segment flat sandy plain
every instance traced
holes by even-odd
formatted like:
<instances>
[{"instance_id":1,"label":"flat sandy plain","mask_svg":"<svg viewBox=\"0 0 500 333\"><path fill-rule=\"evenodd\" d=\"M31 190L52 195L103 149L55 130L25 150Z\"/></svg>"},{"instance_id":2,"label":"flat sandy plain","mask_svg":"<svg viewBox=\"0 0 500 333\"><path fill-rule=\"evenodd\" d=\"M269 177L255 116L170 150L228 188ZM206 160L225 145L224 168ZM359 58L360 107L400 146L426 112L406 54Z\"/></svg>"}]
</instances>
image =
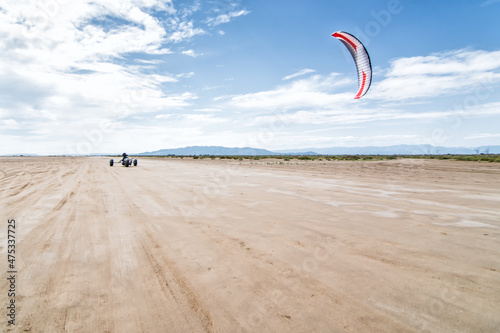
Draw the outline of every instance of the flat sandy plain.
<instances>
[{"instance_id":1,"label":"flat sandy plain","mask_svg":"<svg viewBox=\"0 0 500 333\"><path fill-rule=\"evenodd\" d=\"M2 225L0 231L1 269L7 277L7 219L16 219L16 327L8 327L6 315L8 280L1 279L1 330L24 332L343 332L500 332L500 164L438 160L401 160L362 162L319 161L297 162L175 159L139 159L139 167L108 166L108 158L2 157L0 161L0 202Z\"/></svg>"}]
</instances>

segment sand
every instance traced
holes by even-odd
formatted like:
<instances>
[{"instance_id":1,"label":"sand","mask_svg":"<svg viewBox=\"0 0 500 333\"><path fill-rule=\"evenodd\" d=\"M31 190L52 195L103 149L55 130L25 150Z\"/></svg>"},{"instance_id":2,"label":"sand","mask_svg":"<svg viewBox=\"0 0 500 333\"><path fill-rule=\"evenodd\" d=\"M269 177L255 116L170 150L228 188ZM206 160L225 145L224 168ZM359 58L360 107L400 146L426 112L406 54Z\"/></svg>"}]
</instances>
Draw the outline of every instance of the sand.
<instances>
[{"instance_id":1,"label":"sand","mask_svg":"<svg viewBox=\"0 0 500 333\"><path fill-rule=\"evenodd\" d=\"M4 157L0 160L0 214L3 222L0 231L1 268L7 278L7 219L16 220L15 288L16 326L8 326L7 314L9 281L2 278L0 300L5 314L0 315L0 330L22 332L342 332L491 332L500 330L500 164L438 160L401 160L356 162L247 160L139 159L139 167L108 166L108 158Z\"/></svg>"}]
</instances>

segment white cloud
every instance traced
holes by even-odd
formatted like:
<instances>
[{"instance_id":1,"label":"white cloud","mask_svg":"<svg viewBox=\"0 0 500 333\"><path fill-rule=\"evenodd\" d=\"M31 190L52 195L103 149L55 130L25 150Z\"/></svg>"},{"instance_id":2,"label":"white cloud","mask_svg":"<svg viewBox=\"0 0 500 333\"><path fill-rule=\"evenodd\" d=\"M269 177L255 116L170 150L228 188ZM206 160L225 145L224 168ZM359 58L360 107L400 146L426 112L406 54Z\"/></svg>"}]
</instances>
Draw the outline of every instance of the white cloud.
<instances>
[{"instance_id":1,"label":"white cloud","mask_svg":"<svg viewBox=\"0 0 500 333\"><path fill-rule=\"evenodd\" d=\"M456 51L440 53L428 56L423 56L398 59L392 62L392 66L387 75L388 77L392 77L416 75L456 75L466 73L474 73L495 70L500 68L500 51L495 51L491 52L483 51L458 50Z\"/></svg>"},{"instance_id":2,"label":"white cloud","mask_svg":"<svg viewBox=\"0 0 500 333\"><path fill-rule=\"evenodd\" d=\"M208 112L212 113L213 112L220 112L221 110L222 109L214 108L198 108L200 109L195 109L192 111L199 112Z\"/></svg>"},{"instance_id":3,"label":"white cloud","mask_svg":"<svg viewBox=\"0 0 500 333\"><path fill-rule=\"evenodd\" d=\"M319 110L314 108L309 110L300 110L292 112L280 113L276 113L267 115L255 116L249 125L256 126L261 126L279 121L291 125L295 124L302 125L322 125L329 124L333 125L358 124L372 122L384 122L388 124L390 121L409 120L414 123L421 122L432 122L438 120L445 120L453 127L464 119L469 119L482 116L500 116L500 103L491 103L483 104L467 110L447 110L441 111L429 110L425 112L411 112L407 111L403 108L384 108L378 107L368 108L357 105L355 102L350 104L343 104L335 105L328 109Z\"/></svg>"},{"instance_id":4,"label":"white cloud","mask_svg":"<svg viewBox=\"0 0 500 333\"><path fill-rule=\"evenodd\" d=\"M293 74L283 77L282 81L283 80L287 80L300 76L305 75L307 74L316 72L315 70L311 69L303 69Z\"/></svg>"},{"instance_id":5,"label":"white cloud","mask_svg":"<svg viewBox=\"0 0 500 333\"><path fill-rule=\"evenodd\" d=\"M216 17L207 19L207 24L210 26L218 26L218 25L230 22L232 19L250 14L250 11L246 10L240 10L238 11L233 11L226 14L221 14Z\"/></svg>"},{"instance_id":6,"label":"white cloud","mask_svg":"<svg viewBox=\"0 0 500 333\"><path fill-rule=\"evenodd\" d=\"M197 57L203 55L203 53L196 53L194 50L190 49L189 50L185 50L180 53L191 57Z\"/></svg>"},{"instance_id":7,"label":"white cloud","mask_svg":"<svg viewBox=\"0 0 500 333\"><path fill-rule=\"evenodd\" d=\"M135 59L135 60L135 61L140 63L147 64L155 65L161 63L161 60L156 59L154 60L137 59Z\"/></svg>"},{"instance_id":8,"label":"white cloud","mask_svg":"<svg viewBox=\"0 0 500 333\"><path fill-rule=\"evenodd\" d=\"M229 121L226 119L221 117L217 117L213 114L209 113L204 113L206 114L190 114L184 115L184 118L197 126L204 126L212 124L224 122Z\"/></svg>"},{"instance_id":9,"label":"white cloud","mask_svg":"<svg viewBox=\"0 0 500 333\"><path fill-rule=\"evenodd\" d=\"M3 119L4 129L16 129L20 128L19 123L14 119L5 119L4 121Z\"/></svg>"},{"instance_id":10,"label":"white cloud","mask_svg":"<svg viewBox=\"0 0 500 333\"><path fill-rule=\"evenodd\" d=\"M407 135L385 135L363 136L349 136L333 137L329 138L330 145L347 146L355 146L359 145L364 146L368 144L375 146L384 146L393 144L395 142L402 144L414 144L419 141L421 142L422 138L417 135L413 134L409 134Z\"/></svg>"},{"instance_id":11,"label":"white cloud","mask_svg":"<svg viewBox=\"0 0 500 333\"><path fill-rule=\"evenodd\" d=\"M176 75L176 78L189 78L194 76L195 74L194 72L191 72L187 73L183 73Z\"/></svg>"},{"instance_id":12,"label":"white cloud","mask_svg":"<svg viewBox=\"0 0 500 333\"><path fill-rule=\"evenodd\" d=\"M0 98L2 102L1 124L19 130L19 140L31 146L35 137L39 142L70 142L81 135L89 124L86 119L126 119L136 114L152 112L165 109L177 109L189 106L198 97L192 92L165 92L164 85L189 78L193 73L172 75L158 72L156 68L162 62L155 57L173 53L166 45L169 41L180 42L202 32L194 27L191 21L178 18L171 2L154 0L130 1L125 0L118 2L105 1L97 2L86 1L74 2L63 1L51 2L39 2L19 1L3 4L0 13L0 46L3 51L0 55ZM164 23L150 13L163 10ZM131 52L147 59L125 60ZM175 24L166 23L170 16Z\"/></svg>"},{"instance_id":13,"label":"white cloud","mask_svg":"<svg viewBox=\"0 0 500 333\"><path fill-rule=\"evenodd\" d=\"M174 115L170 114L159 114L161 115L156 115L155 118L158 119L168 119L174 117Z\"/></svg>"},{"instance_id":14,"label":"white cloud","mask_svg":"<svg viewBox=\"0 0 500 333\"><path fill-rule=\"evenodd\" d=\"M500 138L500 133L478 133L480 134L475 134L467 136L463 139L469 140L472 139L476 139L493 138Z\"/></svg>"},{"instance_id":15,"label":"white cloud","mask_svg":"<svg viewBox=\"0 0 500 333\"><path fill-rule=\"evenodd\" d=\"M229 104L233 106L248 108L258 108L266 110L283 109L312 108L320 108L329 107L332 105L340 103L347 103L346 95L341 93L335 93L335 90L352 82L350 79L342 78L337 74L334 73L326 77L319 75L314 75L308 78L294 81L286 85L280 86L273 90L259 92L234 96L229 97Z\"/></svg>"},{"instance_id":16,"label":"white cloud","mask_svg":"<svg viewBox=\"0 0 500 333\"><path fill-rule=\"evenodd\" d=\"M454 94L463 94L482 86L487 89L492 84L500 81L500 51L494 51L490 52L484 51L459 50L451 52L446 52L423 57L414 57L398 59L392 62L391 67L382 81L373 83L370 91L364 98L372 99L395 100L426 98Z\"/></svg>"},{"instance_id":17,"label":"white cloud","mask_svg":"<svg viewBox=\"0 0 500 333\"><path fill-rule=\"evenodd\" d=\"M157 20L139 8L130 4L122 6L118 12L111 13L109 6L89 3L73 3L54 7L49 21L39 23L28 29L34 33L28 39L21 31L28 26L22 23L24 12L17 7L5 6L1 21L8 22L7 17L17 22L3 25L2 30L7 36L0 44L7 51L0 56L2 63L7 65L0 72L1 77L5 78L9 74L19 80L30 81L41 86L54 86L54 93L65 91L70 94L82 92L91 97L96 93L114 96L116 91L124 86L135 89L143 85L133 82L137 74L142 80L147 79L147 75L134 71L130 66L116 64L113 59L131 52L138 52L153 55L171 53L161 45L166 33ZM112 14L129 23L120 25L110 20L106 21L101 24L90 24L91 20L101 20L101 18ZM148 0L150 6L159 6L158 2ZM35 10L34 6L25 5L24 10ZM159 80L164 82L172 79L166 77Z\"/></svg>"},{"instance_id":18,"label":"white cloud","mask_svg":"<svg viewBox=\"0 0 500 333\"><path fill-rule=\"evenodd\" d=\"M206 33L202 28L195 28L193 21L184 21L178 22L174 20L172 25L175 31L168 36L167 40L174 42L174 43L178 43L191 38L197 35L202 35Z\"/></svg>"}]
</instances>

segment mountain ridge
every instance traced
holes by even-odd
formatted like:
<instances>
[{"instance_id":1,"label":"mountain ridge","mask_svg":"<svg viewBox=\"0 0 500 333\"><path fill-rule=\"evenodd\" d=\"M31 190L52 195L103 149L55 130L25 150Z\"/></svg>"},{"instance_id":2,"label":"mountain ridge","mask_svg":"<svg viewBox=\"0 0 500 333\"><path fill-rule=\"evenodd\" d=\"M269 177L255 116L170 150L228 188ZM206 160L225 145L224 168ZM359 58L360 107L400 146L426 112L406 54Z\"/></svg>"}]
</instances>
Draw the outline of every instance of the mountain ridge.
<instances>
[{"instance_id":1,"label":"mountain ridge","mask_svg":"<svg viewBox=\"0 0 500 333\"><path fill-rule=\"evenodd\" d=\"M162 149L150 152L144 152L135 155L151 156L168 155L200 156L205 155L257 156L266 155L430 155L453 154L466 154L470 155L479 154L496 154L500 153L500 146L460 147L453 147L435 146L427 144L425 145L403 145L381 146L349 147L335 147L317 148L295 149L271 151L266 149L247 147L202 146L190 146L179 148Z\"/></svg>"}]
</instances>

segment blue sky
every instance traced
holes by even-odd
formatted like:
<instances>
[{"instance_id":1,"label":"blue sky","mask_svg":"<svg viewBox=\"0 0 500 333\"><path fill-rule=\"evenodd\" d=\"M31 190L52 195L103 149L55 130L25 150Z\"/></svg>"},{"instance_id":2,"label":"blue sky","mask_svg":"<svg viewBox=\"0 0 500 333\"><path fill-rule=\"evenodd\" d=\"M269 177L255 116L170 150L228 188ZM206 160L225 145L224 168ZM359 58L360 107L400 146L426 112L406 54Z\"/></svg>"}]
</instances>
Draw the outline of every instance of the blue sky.
<instances>
[{"instance_id":1,"label":"blue sky","mask_svg":"<svg viewBox=\"0 0 500 333\"><path fill-rule=\"evenodd\" d=\"M420 144L473 147L500 144L500 7L500 0L419 1L415 0L351 1L214 0L210 1L108 0L96 2L56 0L52 1L18 1L0 5L0 140L0 153L78 154L136 152L196 145L249 146L274 150L315 147ZM349 53L331 34L339 29L356 35L367 47L373 66L373 82L369 92L361 100L353 100L357 90L356 69Z\"/></svg>"}]
</instances>

